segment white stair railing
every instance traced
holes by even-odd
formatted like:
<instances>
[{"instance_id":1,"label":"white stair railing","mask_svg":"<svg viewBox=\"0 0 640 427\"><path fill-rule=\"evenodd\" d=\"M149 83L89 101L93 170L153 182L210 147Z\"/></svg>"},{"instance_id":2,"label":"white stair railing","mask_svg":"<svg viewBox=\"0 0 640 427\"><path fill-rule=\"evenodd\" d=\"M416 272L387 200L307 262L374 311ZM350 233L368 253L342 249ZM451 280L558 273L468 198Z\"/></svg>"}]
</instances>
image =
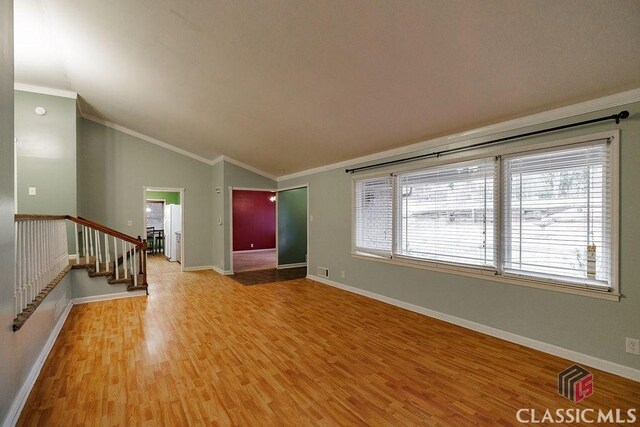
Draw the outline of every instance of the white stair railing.
<instances>
[{"instance_id":1,"label":"white stair railing","mask_svg":"<svg viewBox=\"0 0 640 427\"><path fill-rule=\"evenodd\" d=\"M14 309L16 317L27 308L54 279L68 267L69 263L66 228L66 220L53 217L41 216L40 219L27 220L17 217L15 223L15 254L16 272L14 292Z\"/></svg>"},{"instance_id":2,"label":"white stair railing","mask_svg":"<svg viewBox=\"0 0 640 427\"><path fill-rule=\"evenodd\" d=\"M110 276L121 281L120 264L123 268L124 277L135 289L146 288L146 242L85 219L59 215L32 215L16 214L15 219L15 243L14 312L15 316L13 330L18 330L60 280L70 268L69 244L73 245L73 264L95 268L95 272ZM67 237L67 220L74 222L72 239ZM113 237L113 258L111 257L110 238ZM120 258L118 253L119 245L123 251ZM113 273L111 271L112 258L114 260Z\"/></svg>"}]
</instances>

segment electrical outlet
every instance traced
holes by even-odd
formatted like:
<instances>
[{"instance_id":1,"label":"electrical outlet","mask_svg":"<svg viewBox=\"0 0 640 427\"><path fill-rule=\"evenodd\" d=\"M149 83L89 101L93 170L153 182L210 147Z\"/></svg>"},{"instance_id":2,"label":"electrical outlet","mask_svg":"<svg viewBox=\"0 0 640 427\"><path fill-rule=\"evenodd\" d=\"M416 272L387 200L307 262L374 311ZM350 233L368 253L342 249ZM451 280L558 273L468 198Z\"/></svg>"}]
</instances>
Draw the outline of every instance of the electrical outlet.
<instances>
[{"instance_id":1,"label":"electrical outlet","mask_svg":"<svg viewBox=\"0 0 640 427\"><path fill-rule=\"evenodd\" d=\"M128 220L127 222L127 226L131 227L132 225L132 220Z\"/></svg>"},{"instance_id":2,"label":"electrical outlet","mask_svg":"<svg viewBox=\"0 0 640 427\"><path fill-rule=\"evenodd\" d=\"M254 245L252 242L250 246L252 249L254 246Z\"/></svg>"},{"instance_id":3,"label":"electrical outlet","mask_svg":"<svg viewBox=\"0 0 640 427\"><path fill-rule=\"evenodd\" d=\"M626 352L636 355L640 355L640 339L636 339L627 337L626 340Z\"/></svg>"},{"instance_id":4,"label":"electrical outlet","mask_svg":"<svg viewBox=\"0 0 640 427\"><path fill-rule=\"evenodd\" d=\"M341 271L341 278L344 279L346 278L346 274L345 271Z\"/></svg>"}]
</instances>

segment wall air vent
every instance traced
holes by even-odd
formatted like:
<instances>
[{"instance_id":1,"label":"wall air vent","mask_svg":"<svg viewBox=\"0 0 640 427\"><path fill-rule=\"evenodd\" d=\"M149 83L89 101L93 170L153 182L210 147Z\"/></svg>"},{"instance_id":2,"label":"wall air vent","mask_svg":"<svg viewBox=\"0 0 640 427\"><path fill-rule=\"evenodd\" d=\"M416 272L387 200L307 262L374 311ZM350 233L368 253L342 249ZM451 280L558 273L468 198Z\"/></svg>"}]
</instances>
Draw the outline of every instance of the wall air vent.
<instances>
[{"instance_id":1,"label":"wall air vent","mask_svg":"<svg viewBox=\"0 0 640 427\"><path fill-rule=\"evenodd\" d=\"M329 271L327 268L323 267L317 267L317 275L321 277L328 277L329 275Z\"/></svg>"}]
</instances>

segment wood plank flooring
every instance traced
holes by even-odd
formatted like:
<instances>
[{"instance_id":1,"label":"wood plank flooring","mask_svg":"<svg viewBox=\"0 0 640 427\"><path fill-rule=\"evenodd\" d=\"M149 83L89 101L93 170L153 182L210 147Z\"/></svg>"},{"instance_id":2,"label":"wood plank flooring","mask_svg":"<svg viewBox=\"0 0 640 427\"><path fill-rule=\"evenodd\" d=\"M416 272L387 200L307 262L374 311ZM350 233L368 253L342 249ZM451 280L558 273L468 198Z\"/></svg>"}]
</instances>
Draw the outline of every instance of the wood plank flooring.
<instances>
[{"instance_id":1,"label":"wood plank flooring","mask_svg":"<svg viewBox=\"0 0 640 427\"><path fill-rule=\"evenodd\" d=\"M276 249L271 250L251 251L239 251L233 253L233 271L237 273L241 272L272 269L276 267L277 260L276 259Z\"/></svg>"},{"instance_id":2,"label":"wood plank flooring","mask_svg":"<svg viewBox=\"0 0 640 427\"><path fill-rule=\"evenodd\" d=\"M228 276L240 284L248 286L253 285L265 284L305 278L307 275L307 267L296 267L298 268L280 269L274 269L254 271L247 271L233 274L235 275Z\"/></svg>"},{"instance_id":3,"label":"wood plank flooring","mask_svg":"<svg viewBox=\"0 0 640 427\"><path fill-rule=\"evenodd\" d=\"M640 384L593 369L595 394L576 405L556 393L556 375L573 363L305 279L245 287L212 271L180 273L176 267L150 259L149 296L74 306L43 368L19 420L21 426L48 425L302 425L517 425L515 414L518 408L552 409L565 408L625 409L640 406Z\"/></svg>"}]
</instances>

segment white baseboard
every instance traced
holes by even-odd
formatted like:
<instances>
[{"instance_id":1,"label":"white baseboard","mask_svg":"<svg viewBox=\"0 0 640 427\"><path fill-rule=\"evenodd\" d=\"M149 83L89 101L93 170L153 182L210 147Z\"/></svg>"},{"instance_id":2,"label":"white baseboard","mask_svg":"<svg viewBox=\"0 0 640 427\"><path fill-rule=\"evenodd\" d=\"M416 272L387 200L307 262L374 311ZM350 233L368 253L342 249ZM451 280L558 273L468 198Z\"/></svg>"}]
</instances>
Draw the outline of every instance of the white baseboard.
<instances>
[{"instance_id":1,"label":"white baseboard","mask_svg":"<svg viewBox=\"0 0 640 427\"><path fill-rule=\"evenodd\" d=\"M57 321L36 361L32 367L26 380L15 399L6 417L3 427L15 426L18 420L22 410L48 356L67 318L74 303L71 299Z\"/></svg>"},{"instance_id":2,"label":"white baseboard","mask_svg":"<svg viewBox=\"0 0 640 427\"><path fill-rule=\"evenodd\" d=\"M471 321L429 309L372 292L346 285L316 275L306 275L309 279L350 292L374 299L405 309L485 334L560 357L636 381L640 381L640 370L557 346Z\"/></svg>"},{"instance_id":3,"label":"white baseboard","mask_svg":"<svg viewBox=\"0 0 640 427\"><path fill-rule=\"evenodd\" d=\"M308 263L304 262L303 263L299 263L287 264L277 265L277 269L286 269L302 267L306 267Z\"/></svg>"},{"instance_id":4,"label":"white baseboard","mask_svg":"<svg viewBox=\"0 0 640 427\"><path fill-rule=\"evenodd\" d=\"M230 270L224 270L216 266L211 266L211 269L222 275L233 275L233 272Z\"/></svg>"},{"instance_id":5,"label":"white baseboard","mask_svg":"<svg viewBox=\"0 0 640 427\"><path fill-rule=\"evenodd\" d=\"M200 271L205 270L209 270L214 269L214 266L208 265L206 266L197 266L187 267L183 267L183 271L185 272Z\"/></svg>"},{"instance_id":6,"label":"white baseboard","mask_svg":"<svg viewBox=\"0 0 640 427\"><path fill-rule=\"evenodd\" d=\"M101 295L85 297L75 298L71 301L75 305L103 301L118 299L129 298L133 297L146 296L146 291L142 290L135 290L137 291L126 292L122 292L110 294Z\"/></svg>"}]
</instances>

